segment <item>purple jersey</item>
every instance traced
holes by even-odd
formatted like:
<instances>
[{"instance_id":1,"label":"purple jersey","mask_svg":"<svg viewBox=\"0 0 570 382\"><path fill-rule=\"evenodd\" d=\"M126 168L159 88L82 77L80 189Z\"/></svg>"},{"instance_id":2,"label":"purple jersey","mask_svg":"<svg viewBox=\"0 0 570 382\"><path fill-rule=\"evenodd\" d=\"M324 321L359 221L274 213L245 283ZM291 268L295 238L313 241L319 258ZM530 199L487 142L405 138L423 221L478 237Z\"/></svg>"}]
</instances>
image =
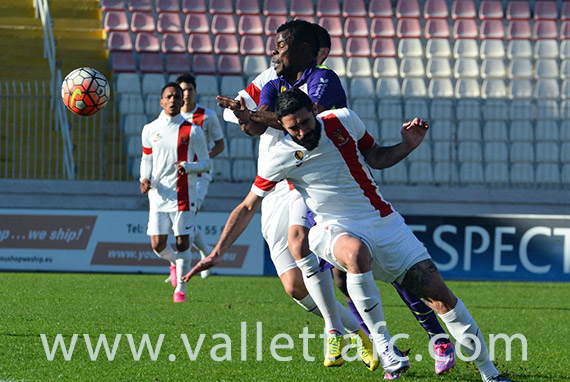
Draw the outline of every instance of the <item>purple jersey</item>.
<instances>
[{"instance_id":1,"label":"purple jersey","mask_svg":"<svg viewBox=\"0 0 570 382\"><path fill-rule=\"evenodd\" d=\"M314 61L303 73L299 81L292 85L282 77L270 81L262 88L259 105L266 105L274 109L276 99L279 93L291 88L296 87L308 94L312 101L320 104L328 110L347 107L347 100L346 95L339 78L335 72L325 66L319 65Z\"/></svg>"}]
</instances>

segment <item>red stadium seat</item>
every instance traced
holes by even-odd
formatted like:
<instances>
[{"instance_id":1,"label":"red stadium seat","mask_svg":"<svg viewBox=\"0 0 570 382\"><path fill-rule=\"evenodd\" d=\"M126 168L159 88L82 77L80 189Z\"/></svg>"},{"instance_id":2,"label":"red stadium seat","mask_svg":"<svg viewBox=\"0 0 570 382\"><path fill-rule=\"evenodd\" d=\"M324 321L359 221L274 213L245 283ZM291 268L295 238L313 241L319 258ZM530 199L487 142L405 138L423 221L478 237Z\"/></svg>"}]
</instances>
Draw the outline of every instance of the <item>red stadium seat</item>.
<instances>
[{"instance_id":1,"label":"red stadium seat","mask_svg":"<svg viewBox=\"0 0 570 382\"><path fill-rule=\"evenodd\" d=\"M212 42L210 38L209 34L202 34L194 33L189 36L188 43L188 52L191 54L212 53L213 49Z\"/></svg>"},{"instance_id":2,"label":"red stadium seat","mask_svg":"<svg viewBox=\"0 0 570 382\"><path fill-rule=\"evenodd\" d=\"M369 57L371 53L370 46L369 42L367 37L348 37L346 44L346 49L345 47L347 57Z\"/></svg>"},{"instance_id":3,"label":"red stadium seat","mask_svg":"<svg viewBox=\"0 0 570 382\"><path fill-rule=\"evenodd\" d=\"M130 28L133 33L148 32L155 32L155 24L154 19L151 13L141 12L134 12L132 15Z\"/></svg>"},{"instance_id":4,"label":"red stadium seat","mask_svg":"<svg viewBox=\"0 0 570 382\"><path fill-rule=\"evenodd\" d=\"M316 8L316 14L319 18L323 17L340 16L341 14L339 0L318 0Z\"/></svg>"},{"instance_id":5,"label":"red stadium seat","mask_svg":"<svg viewBox=\"0 0 570 382\"><path fill-rule=\"evenodd\" d=\"M299 16L314 16L314 13L312 0L291 0L289 11L290 15L295 18L299 18Z\"/></svg>"},{"instance_id":6,"label":"red stadium seat","mask_svg":"<svg viewBox=\"0 0 570 382\"><path fill-rule=\"evenodd\" d=\"M558 33L556 21L552 20L536 20L534 26L534 38L539 40L542 39L558 39Z\"/></svg>"},{"instance_id":7,"label":"red stadium seat","mask_svg":"<svg viewBox=\"0 0 570 382\"><path fill-rule=\"evenodd\" d=\"M124 0L100 0L100 5L101 9L103 12L116 11L124 11L125 9Z\"/></svg>"},{"instance_id":8,"label":"red stadium seat","mask_svg":"<svg viewBox=\"0 0 570 382\"><path fill-rule=\"evenodd\" d=\"M137 33L135 40L135 51L139 53L143 53L158 52L160 51L160 43L158 37L153 33Z\"/></svg>"},{"instance_id":9,"label":"red stadium seat","mask_svg":"<svg viewBox=\"0 0 570 382\"><path fill-rule=\"evenodd\" d=\"M207 10L205 0L183 0L182 7L182 12L185 14L197 13L198 14L205 14Z\"/></svg>"},{"instance_id":10,"label":"red stadium seat","mask_svg":"<svg viewBox=\"0 0 570 382\"><path fill-rule=\"evenodd\" d=\"M166 73L173 74L189 72L191 68L190 64L190 60L186 54L175 53L171 53L166 55Z\"/></svg>"},{"instance_id":11,"label":"red stadium seat","mask_svg":"<svg viewBox=\"0 0 570 382\"><path fill-rule=\"evenodd\" d=\"M570 39L570 21L568 20L564 20L566 21L562 21L560 29L560 39L562 40L566 40Z\"/></svg>"},{"instance_id":12,"label":"red stadium seat","mask_svg":"<svg viewBox=\"0 0 570 382\"><path fill-rule=\"evenodd\" d=\"M135 57L133 52L118 52L112 54L112 60L111 58L112 66L112 70L115 72L136 72L137 70L136 64Z\"/></svg>"},{"instance_id":13,"label":"red stadium seat","mask_svg":"<svg viewBox=\"0 0 570 382\"><path fill-rule=\"evenodd\" d=\"M233 14L234 12L233 6L231 0L210 0L209 5L209 13L214 15L219 14Z\"/></svg>"},{"instance_id":14,"label":"red stadium seat","mask_svg":"<svg viewBox=\"0 0 570 382\"><path fill-rule=\"evenodd\" d=\"M476 15L475 5L472 0L454 0L452 7L452 19L456 20L459 19L475 19L477 14Z\"/></svg>"},{"instance_id":15,"label":"red stadium seat","mask_svg":"<svg viewBox=\"0 0 570 382\"><path fill-rule=\"evenodd\" d=\"M267 36L275 35L278 28L281 25L287 21L287 17L283 15L271 15L267 17L265 22L264 31Z\"/></svg>"},{"instance_id":16,"label":"red stadium seat","mask_svg":"<svg viewBox=\"0 0 570 382\"><path fill-rule=\"evenodd\" d=\"M478 37L477 25L475 19L459 19L455 21L453 35L454 33L454 39L477 39Z\"/></svg>"},{"instance_id":17,"label":"red stadium seat","mask_svg":"<svg viewBox=\"0 0 570 382\"><path fill-rule=\"evenodd\" d=\"M211 54L195 54L192 58L192 72L198 75L205 74L216 74L216 64L214 56Z\"/></svg>"},{"instance_id":18,"label":"red stadium seat","mask_svg":"<svg viewBox=\"0 0 570 382\"><path fill-rule=\"evenodd\" d=\"M319 25L323 27L323 28L327 30L330 36L339 37L343 36L343 26L340 18L335 16L330 17L321 17L319 21Z\"/></svg>"},{"instance_id":19,"label":"red stadium seat","mask_svg":"<svg viewBox=\"0 0 570 382\"><path fill-rule=\"evenodd\" d=\"M219 55L220 54L237 54L239 51L239 47L237 38L235 34L220 34L215 37L214 46L214 53Z\"/></svg>"},{"instance_id":20,"label":"red stadium seat","mask_svg":"<svg viewBox=\"0 0 570 382\"><path fill-rule=\"evenodd\" d=\"M520 1L512 1L507 4L506 16L507 20L530 20L530 7L528 2Z\"/></svg>"},{"instance_id":21,"label":"red stadium seat","mask_svg":"<svg viewBox=\"0 0 570 382\"><path fill-rule=\"evenodd\" d=\"M266 40L265 49L266 55L271 56L273 55L273 51L275 48L275 35L270 35L272 36L268 36Z\"/></svg>"},{"instance_id":22,"label":"red stadium seat","mask_svg":"<svg viewBox=\"0 0 570 382\"><path fill-rule=\"evenodd\" d=\"M165 33L162 40L161 47L161 51L164 53L185 53L187 48L185 38L182 33Z\"/></svg>"},{"instance_id":23,"label":"red stadium seat","mask_svg":"<svg viewBox=\"0 0 570 382\"><path fill-rule=\"evenodd\" d=\"M370 34L372 38L382 37L393 38L395 35L395 30L392 18L374 18L371 23Z\"/></svg>"},{"instance_id":24,"label":"red stadium seat","mask_svg":"<svg viewBox=\"0 0 570 382\"><path fill-rule=\"evenodd\" d=\"M393 16L392 6L390 0L370 0L368 8L368 16L371 18L375 18L379 17L390 18Z\"/></svg>"},{"instance_id":25,"label":"red stadium seat","mask_svg":"<svg viewBox=\"0 0 570 382\"><path fill-rule=\"evenodd\" d=\"M396 28L397 37L401 39L404 38L421 38L421 30L419 20L410 18L406 18L398 20L397 30Z\"/></svg>"},{"instance_id":26,"label":"red stadium seat","mask_svg":"<svg viewBox=\"0 0 570 382\"><path fill-rule=\"evenodd\" d=\"M531 39L531 33L530 22L527 20L515 20L509 22L507 29L507 37L509 40L518 39Z\"/></svg>"},{"instance_id":27,"label":"red stadium seat","mask_svg":"<svg viewBox=\"0 0 570 382\"><path fill-rule=\"evenodd\" d=\"M450 34L448 24L446 19L427 19L424 29L425 31L425 36L427 39L438 38L443 38L448 39Z\"/></svg>"},{"instance_id":28,"label":"red stadium seat","mask_svg":"<svg viewBox=\"0 0 570 382\"><path fill-rule=\"evenodd\" d=\"M208 20L206 15L202 13L189 13L186 17L184 25L184 32L188 35L195 33L209 33L210 28Z\"/></svg>"},{"instance_id":29,"label":"red stadium seat","mask_svg":"<svg viewBox=\"0 0 570 382\"><path fill-rule=\"evenodd\" d=\"M168 13L160 13L158 18L157 27L157 31L162 34L165 33L180 33L182 30L182 26L179 15L178 13Z\"/></svg>"},{"instance_id":30,"label":"red stadium seat","mask_svg":"<svg viewBox=\"0 0 570 382\"><path fill-rule=\"evenodd\" d=\"M260 9L259 4L257 0L237 0L236 5L236 14L240 16L245 15L260 15Z\"/></svg>"},{"instance_id":31,"label":"red stadium seat","mask_svg":"<svg viewBox=\"0 0 570 382\"><path fill-rule=\"evenodd\" d=\"M259 15L241 15L238 24L238 33L241 35L263 35L263 25L261 19Z\"/></svg>"},{"instance_id":32,"label":"red stadium seat","mask_svg":"<svg viewBox=\"0 0 570 382\"><path fill-rule=\"evenodd\" d=\"M504 15L501 1L489 0L484 0L480 3L479 10L479 17L481 20L492 19L503 19Z\"/></svg>"},{"instance_id":33,"label":"red stadium seat","mask_svg":"<svg viewBox=\"0 0 570 382\"><path fill-rule=\"evenodd\" d=\"M243 73L240 58L238 55L220 55L218 59L218 73L221 75L242 75Z\"/></svg>"},{"instance_id":34,"label":"red stadium seat","mask_svg":"<svg viewBox=\"0 0 570 382\"><path fill-rule=\"evenodd\" d=\"M215 14L212 20L211 30L214 35L219 34L235 34L237 31L235 20L233 15L223 14Z\"/></svg>"},{"instance_id":35,"label":"red stadium seat","mask_svg":"<svg viewBox=\"0 0 570 382\"><path fill-rule=\"evenodd\" d=\"M177 15L180 11L179 5L179 1L177 0L156 0L156 11L159 13L167 12L172 13L176 13Z\"/></svg>"},{"instance_id":36,"label":"red stadium seat","mask_svg":"<svg viewBox=\"0 0 570 382\"><path fill-rule=\"evenodd\" d=\"M482 20L480 28L480 39L503 39L504 35L503 24L501 20L497 20L491 19L493 20Z\"/></svg>"},{"instance_id":37,"label":"red stadium seat","mask_svg":"<svg viewBox=\"0 0 570 382\"><path fill-rule=\"evenodd\" d=\"M560 19L565 21L566 20L570 20L570 3L568 2L563 2L560 16Z\"/></svg>"},{"instance_id":38,"label":"red stadium seat","mask_svg":"<svg viewBox=\"0 0 570 382\"><path fill-rule=\"evenodd\" d=\"M357 17L350 17L345 20L344 27L344 36L348 38L351 37L368 37L368 26L365 18Z\"/></svg>"},{"instance_id":39,"label":"red stadium seat","mask_svg":"<svg viewBox=\"0 0 570 382\"><path fill-rule=\"evenodd\" d=\"M240 54L245 56L248 55L264 55L265 53L264 43L263 39L261 35L246 35L241 38L239 49Z\"/></svg>"},{"instance_id":40,"label":"red stadium seat","mask_svg":"<svg viewBox=\"0 0 570 382\"><path fill-rule=\"evenodd\" d=\"M163 73L164 71L162 61L161 54L157 52L158 53L141 53L140 58L140 65L139 65L141 73Z\"/></svg>"},{"instance_id":41,"label":"red stadium seat","mask_svg":"<svg viewBox=\"0 0 570 382\"><path fill-rule=\"evenodd\" d=\"M331 48L329 54L329 56L344 56L344 46L341 37L339 37L331 36Z\"/></svg>"},{"instance_id":42,"label":"red stadium seat","mask_svg":"<svg viewBox=\"0 0 570 382\"><path fill-rule=\"evenodd\" d=\"M316 21L314 16L312 15L300 15L296 17L295 18L295 19L302 20L306 21L310 23L315 23Z\"/></svg>"},{"instance_id":43,"label":"red stadium seat","mask_svg":"<svg viewBox=\"0 0 570 382\"><path fill-rule=\"evenodd\" d=\"M129 0L128 5L128 10L131 12L152 12L153 8L151 1L152 0Z\"/></svg>"},{"instance_id":44,"label":"red stadium seat","mask_svg":"<svg viewBox=\"0 0 570 382\"><path fill-rule=\"evenodd\" d=\"M342 8L342 16L346 18L349 17L366 17L367 13L366 11L366 7L363 0L352 0L350 1L344 1Z\"/></svg>"},{"instance_id":45,"label":"red stadium seat","mask_svg":"<svg viewBox=\"0 0 570 382\"><path fill-rule=\"evenodd\" d=\"M106 32L119 31L129 31L129 24L127 16L124 11L110 11L105 14L104 19L103 25Z\"/></svg>"},{"instance_id":46,"label":"red stadium seat","mask_svg":"<svg viewBox=\"0 0 570 382\"><path fill-rule=\"evenodd\" d=\"M420 10L419 5L417 0L398 0L396 7L396 18L420 18Z\"/></svg>"},{"instance_id":47,"label":"red stadium seat","mask_svg":"<svg viewBox=\"0 0 570 382\"><path fill-rule=\"evenodd\" d=\"M539 1L535 3L534 16L534 20L558 20L558 12L557 5L555 1Z\"/></svg>"},{"instance_id":48,"label":"red stadium seat","mask_svg":"<svg viewBox=\"0 0 570 382\"><path fill-rule=\"evenodd\" d=\"M396 57L396 50L394 40L393 38L374 38L372 45L372 55L374 58L383 57Z\"/></svg>"},{"instance_id":49,"label":"red stadium seat","mask_svg":"<svg viewBox=\"0 0 570 382\"><path fill-rule=\"evenodd\" d=\"M448 15L449 15L448 11L447 2L444 0L426 0L424 7L424 18L429 19L438 18L447 19Z\"/></svg>"},{"instance_id":50,"label":"red stadium seat","mask_svg":"<svg viewBox=\"0 0 570 382\"><path fill-rule=\"evenodd\" d=\"M129 32L124 32L114 31L109 33L107 41L107 48L112 52L120 51L133 52L133 46Z\"/></svg>"},{"instance_id":51,"label":"red stadium seat","mask_svg":"<svg viewBox=\"0 0 570 382\"><path fill-rule=\"evenodd\" d=\"M266 16L276 15L281 16L285 16L288 14L287 9L287 5L286 0L264 0L263 10L263 14Z\"/></svg>"}]
</instances>

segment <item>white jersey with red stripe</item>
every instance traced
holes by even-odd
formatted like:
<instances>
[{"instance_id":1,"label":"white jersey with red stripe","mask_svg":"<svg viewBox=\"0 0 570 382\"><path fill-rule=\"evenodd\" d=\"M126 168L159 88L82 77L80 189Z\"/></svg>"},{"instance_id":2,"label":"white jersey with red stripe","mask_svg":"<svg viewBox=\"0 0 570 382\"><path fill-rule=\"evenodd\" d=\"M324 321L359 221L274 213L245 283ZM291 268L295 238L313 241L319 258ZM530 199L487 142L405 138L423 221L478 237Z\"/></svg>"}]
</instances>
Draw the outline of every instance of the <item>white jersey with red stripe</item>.
<instances>
[{"instance_id":1,"label":"white jersey with red stripe","mask_svg":"<svg viewBox=\"0 0 570 382\"><path fill-rule=\"evenodd\" d=\"M179 176L175 162L179 161L205 163L209 163L209 158L202 129L198 126L191 123L179 114L174 117L169 117L162 111L158 118L152 122L144 126L142 133L143 154L141 160L141 181L146 178L151 181L151 188L148 193L150 209L152 211L170 212L179 211L192 211L196 209L196 173L191 173Z\"/></svg>"},{"instance_id":2,"label":"white jersey with red stripe","mask_svg":"<svg viewBox=\"0 0 570 382\"><path fill-rule=\"evenodd\" d=\"M309 209L316 214L315 221L321 223L342 218L376 215L386 217L393 212L392 206L384 200L361 152L374 146L374 139L367 131L359 117L351 110L345 108L322 112L317 118L318 124L315 128L321 128L321 138L317 147L310 151L294 142L289 135L274 146L259 167L257 177L251 191L260 196L266 196L281 179L287 179L302 195Z\"/></svg>"}]
</instances>

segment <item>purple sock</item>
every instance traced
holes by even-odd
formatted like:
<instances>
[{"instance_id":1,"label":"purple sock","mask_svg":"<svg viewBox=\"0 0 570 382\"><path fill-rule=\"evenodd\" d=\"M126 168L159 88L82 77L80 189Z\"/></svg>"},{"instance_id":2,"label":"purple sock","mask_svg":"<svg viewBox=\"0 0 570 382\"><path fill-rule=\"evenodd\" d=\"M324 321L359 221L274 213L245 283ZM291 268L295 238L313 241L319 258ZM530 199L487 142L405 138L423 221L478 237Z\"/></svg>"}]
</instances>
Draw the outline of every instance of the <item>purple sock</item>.
<instances>
[{"instance_id":1,"label":"purple sock","mask_svg":"<svg viewBox=\"0 0 570 382\"><path fill-rule=\"evenodd\" d=\"M362 318L358 312L355 306L352 302L346 301L349 308L349 309L357 320L360 327L367 336L370 337L370 333L367 327Z\"/></svg>"},{"instance_id":2,"label":"purple sock","mask_svg":"<svg viewBox=\"0 0 570 382\"><path fill-rule=\"evenodd\" d=\"M434 336L440 334L447 334L440 324L435 313L422 301L415 295L394 281L393 285L414 316L429 335L430 339Z\"/></svg>"}]
</instances>

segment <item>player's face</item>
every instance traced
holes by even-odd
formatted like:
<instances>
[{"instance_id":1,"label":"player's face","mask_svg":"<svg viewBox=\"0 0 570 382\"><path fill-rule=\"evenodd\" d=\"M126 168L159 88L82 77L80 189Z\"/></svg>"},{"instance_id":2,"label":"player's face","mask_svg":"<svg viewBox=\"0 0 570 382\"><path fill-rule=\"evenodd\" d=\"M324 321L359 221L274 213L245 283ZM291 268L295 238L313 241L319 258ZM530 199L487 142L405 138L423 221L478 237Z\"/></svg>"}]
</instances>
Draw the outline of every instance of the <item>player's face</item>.
<instances>
[{"instance_id":1,"label":"player's face","mask_svg":"<svg viewBox=\"0 0 570 382\"><path fill-rule=\"evenodd\" d=\"M295 50L294 44L292 44L292 37L289 31L287 30L281 32L276 35L275 44L275 48L272 53L273 55L272 61L275 65L274 67L278 76L283 76L287 77L287 74L294 72Z\"/></svg>"},{"instance_id":2,"label":"player's face","mask_svg":"<svg viewBox=\"0 0 570 382\"><path fill-rule=\"evenodd\" d=\"M321 128L316 119L314 110L308 110L302 107L302 109L292 114L287 115L282 118L280 122L285 129L291 136L294 141L305 148L310 151L317 147L319 143L321 135Z\"/></svg>"},{"instance_id":3,"label":"player's face","mask_svg":"<svg viewBox=\"0 0 570 382\"><path fill-rule=\"evenodd\" d=\"M180 85L183 91L183 97L185 106L186 105L190 105L194 104L196 95L196 90L193 84L184 82L183 81Z\"/></svg>"},{"instance_id":4,"label":"player's face","mask_svg":"<svg viewBox=\"0 0 570 382\"><path fill-rule=\"evenodd\" d=\"M184 101L182 94L178 88L174 87L169 87L164 90L160 103L166 115L170 117L173 117L179 114Z\"/></svg>"}]
</instances>

